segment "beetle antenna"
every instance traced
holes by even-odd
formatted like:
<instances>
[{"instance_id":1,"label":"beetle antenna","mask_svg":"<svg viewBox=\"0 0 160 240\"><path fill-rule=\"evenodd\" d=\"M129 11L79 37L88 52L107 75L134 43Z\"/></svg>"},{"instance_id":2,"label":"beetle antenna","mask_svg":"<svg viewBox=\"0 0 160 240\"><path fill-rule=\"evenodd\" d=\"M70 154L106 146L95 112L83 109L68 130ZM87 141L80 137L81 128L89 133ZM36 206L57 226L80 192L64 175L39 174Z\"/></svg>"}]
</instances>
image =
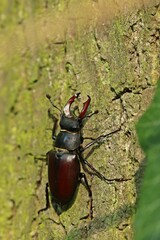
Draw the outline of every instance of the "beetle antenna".
<instances>
[{"instance_id":1,"label":"beetle antenna","mask_svg":"<svg viewBox=\"0 0 160 240\"><path fill-rule=\"evenodd\" d=\"M52 100L51 101L51 96L48 94L46 94L46 96L49 100L52 106L61 112L61 109L59 108L55 105L54 104Z\"/></svg>"},{"instance_id":2,"label":"beetle antenna","mask_svg":"<svg viewBox=\"0 0 160 240\"><path fill-rule=\"evenodd\" d=\"M98 114L100 112L97 110L95 111L94 112L90 114L85 116L85 118L89 118L96 114Z\"/></svg>"}]
</instances>

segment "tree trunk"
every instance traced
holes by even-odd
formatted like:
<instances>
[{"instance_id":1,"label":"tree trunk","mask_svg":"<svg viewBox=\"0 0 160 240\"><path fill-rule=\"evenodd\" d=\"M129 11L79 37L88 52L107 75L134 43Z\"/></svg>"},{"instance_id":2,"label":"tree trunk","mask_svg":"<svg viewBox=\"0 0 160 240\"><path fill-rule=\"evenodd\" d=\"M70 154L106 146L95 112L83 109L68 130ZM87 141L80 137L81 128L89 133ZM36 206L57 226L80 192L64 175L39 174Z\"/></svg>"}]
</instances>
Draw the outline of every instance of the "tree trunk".
<instances>
[{"instance_id":1,"label":"tree trunk","mask_svg":"<svg viewBox=\"0 0 160 240\"><path fill-rule=\"evenodd\" d=\"M144 155L139 145L135 130L135 124L151 101L158 78L159 31L158 27L159 3L155 1L144 1L135 6L138 1L128 2L128 6L124 5L106 4L104 0L94 1L88 1L83 3L61 0L54 3L49 1L41 1L21 3L17 1L1 5L1 30L0 34L1 42L1 100L0 104L1 118L0 130L1 134L1 148L0 191L1 196L0 225L0 239L40 239L107 239L112 240L133 239L133 219L144 163ZM117 179L110 184L100 180L95 176L91 177L86 173L93 195L93 220L83 218L89 213L89 200L87 190L80 184L75 202L69 210L58 216L52 207L38 215L37 211L45 206L45 184L47 180L47 167L45 162L36 160L34 156L42 155L53 148L53 143L51 136L52 121L48 120L47 111L51 106L45 97L46 93L50 94L55 105L62 108L68 99L77 92L81 92L80 109L89 94L91 98L91 111L99 110L99 113L88 120L84 128L84 137L95 137L120 129L96 145L91 155L86 151L85 156L90 155L87 159L91 164L109 179ZM53 108L54 114L59 118L59 112Z\"/></svg>"}]
</instances>

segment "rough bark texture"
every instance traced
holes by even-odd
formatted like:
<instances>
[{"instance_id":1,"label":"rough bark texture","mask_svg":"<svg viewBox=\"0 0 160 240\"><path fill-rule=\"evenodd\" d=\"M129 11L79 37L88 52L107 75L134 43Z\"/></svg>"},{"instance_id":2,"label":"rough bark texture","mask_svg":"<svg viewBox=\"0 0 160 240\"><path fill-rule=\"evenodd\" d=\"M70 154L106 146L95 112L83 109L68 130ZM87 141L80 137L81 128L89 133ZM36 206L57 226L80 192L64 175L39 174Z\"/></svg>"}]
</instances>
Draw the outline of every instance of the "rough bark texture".
<instances>
[{"instance_id":1,"label":"rough bark texture","mask_svg":"<svg viewBox=\"0 0 160 240\"><path fill-rule=\"evenodd\" d=\"M144 156L139 146L135 130L135 124L151 101L158 76L159 30L158 26L160 13L158 2L143 6L139 9L130 9L130 12L123 15L121 10L119 14L110 6L112 14L107 18L104 11L101 19L98 14L94 22L86 22L89 11L84 16L85 21L79 23L76 18L66 17L66 10L76 6L76 1L58 1L54 3L39 1L35 4L31 3L25 5L19 1L6 5L5 0L1 7L1 69L1 99L0 103L1 121L0 127L1 139L0 149L1 155L0 182L0 239L22 239L57 239L110 239L133 239L133 231L132 224L144 162ZM122 127L119 132L111 136L95 148L92 154L87 160L108 178L122 178L123 181L108 184L94 177L87 176L93 192L94 220L80 219L88 214L88 195L86 189L80 185L76 200L69 210L58 217L52 208L38 216L37 211L45 206L45 184L47 180L47 168L44 162L34 160L34 155L44 154L52 148L51 131L52 123L47 116L47 111L50 105L45 96L46 92L53 96L54 103L58 106L63 106L71 95L78 91L82 92L82 102L86 99L86 95L90 95L92 99L92 111L98 109L99 113L87 122L84 131L84 136L95 137ZM58 27L49 29L45 28L52 17ZM95 7L100 1L87 1L87 12L91 3ZM53 10L59 14L57 18L51 14ZM63 17L69 20L63 27ZM34 17L38 11L39 15L34 23ZM78 16L82 19L83 11ZM40 32L43 36L39 40ZM54 113L58 116L55 108Z\"/></svg>"}]
</instances>

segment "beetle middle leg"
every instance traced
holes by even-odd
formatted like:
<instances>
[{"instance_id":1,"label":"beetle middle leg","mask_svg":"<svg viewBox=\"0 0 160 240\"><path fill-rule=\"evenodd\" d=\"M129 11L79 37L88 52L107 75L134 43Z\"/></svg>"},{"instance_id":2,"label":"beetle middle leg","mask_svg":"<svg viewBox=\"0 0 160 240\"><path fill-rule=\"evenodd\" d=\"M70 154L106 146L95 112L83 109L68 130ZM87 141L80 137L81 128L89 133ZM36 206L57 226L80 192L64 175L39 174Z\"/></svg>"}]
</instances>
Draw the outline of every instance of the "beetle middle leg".
<instances>
[{"instance_id":1,"label":"beetle middle leg","mask_svg":"<svg viewBox=\"0 0 160 240\"><path fill-rule=\"evenodd\" d=\"M97 170L85 159L81 156L80 155L80 160L82 164L82 166L85 172L86 172L91 175L95 175L102 180L107 181L113 181L109 179L108 179L102 174ZM92 171L89 170L86 166L87 165Z\"/></svg>"},{"instance_id":2,"label":"beetle middle leg","mask_svg":"<svg viewBox=\"0 0 160 240\"><path fill-rule=\"evenodd\" d=\"M99 137L95 138L96 139L91 138L89 138L94 140L92 141L85 146L86 147L81 147L80 150L80 152L83 152L90 147L95 144L99 142L103 139L113 134L118 132L119 130L120 132L121 127L119 127L119 128L109 133L100 135Z\"/></svg>"},{"instance_id":3,"label":"beetle middle leg","mask_svg":"<svg viewBox=\"0 0 160 240\"><path fill-rule=\"evenodd\" d=\"M84 171L88 173L88 174L92 176L93 175L97 176L100 179L107 182L108 183L112 183L113 181L117 182L121 182L126 181L132 179L130 178L126 178L126 179L122 177L123 178L113 178L109 179L107 178L96 169L85 159L84 159L82 155L79 155L80 161L82 165ZM92 170L90 170L85 166L87 166Z\"/></svg>"},{"instance_id":4,"label":"beetle middle leg","mask_svg":"<svg viewBox=\"0 0 160 240\"><path fill-rule=\"evenodd\" d=\"M93 210L92 201L93 203L92 193L91 189L88 183L88 181L84 173L80 173L80 182L84 185L88 192L89 197L90 201L89 199L90 203L90 208L89 215L92 220L93 218ZM82 217L81 219L83 219Z\"/></svg>"}]
</instances>

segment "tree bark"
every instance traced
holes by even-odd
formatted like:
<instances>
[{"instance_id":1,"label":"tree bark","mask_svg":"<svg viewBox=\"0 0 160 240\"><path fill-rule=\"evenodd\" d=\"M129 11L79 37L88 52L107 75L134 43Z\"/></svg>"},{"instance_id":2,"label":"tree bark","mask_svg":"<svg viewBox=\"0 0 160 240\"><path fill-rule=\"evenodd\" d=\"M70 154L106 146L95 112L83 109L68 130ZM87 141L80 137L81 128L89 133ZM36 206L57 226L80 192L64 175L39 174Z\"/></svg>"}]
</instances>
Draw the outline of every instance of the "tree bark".
<instances>
[{"instance_id":1,"label":"tree bark","mask_svg":"<svg viewBox=\"0 0 160 240\"><path fill-rule=\"evenodd\" d=\"M136 8L132 6L123 14L123 9L121 5L114 9L115 5L103 6L104 1L93 1L80 5L71 1L60 1L55 3L36 1L38 5L17 3L2 6L3 10L0 37L1 41L1 95L2 99L0 104L1 116L1 154L0 185L1 195L0 226L0 239L84 239L133 239L133 218L145 161L145 157L139 145L135 129L135 124L151 102L159 72L158 58L159 50L159 30L158 26L159 4L155 1L145 1ZM82 107L87 95L91 96L91 111L99 110L99 113L88 120L84 128L84 137L95 137L120 129L119 131L105 139L93 149L92 154L85 153L85 156L89 155L88 160L91 164L109 179L118 179L110 184L100 180L95 176L91 177L86 174L93 193L93 220L83 219L89 212L88 195L86 189L80 184L75 201L71 208L58 217L52 207L38 216L37 211L45 206L45 184L47 180L47 167L44 161L36 161L34 157L45 153L53 148L53 142L51 138L52 123L47 116L47 111L51 106L45 97L46 93L50 94L55 105L62 108L68 99L77 92L81 92L82 101L78 104ZM59 112L53 109L54 114L59 118Z\"/></svg>"}]
</instances>

